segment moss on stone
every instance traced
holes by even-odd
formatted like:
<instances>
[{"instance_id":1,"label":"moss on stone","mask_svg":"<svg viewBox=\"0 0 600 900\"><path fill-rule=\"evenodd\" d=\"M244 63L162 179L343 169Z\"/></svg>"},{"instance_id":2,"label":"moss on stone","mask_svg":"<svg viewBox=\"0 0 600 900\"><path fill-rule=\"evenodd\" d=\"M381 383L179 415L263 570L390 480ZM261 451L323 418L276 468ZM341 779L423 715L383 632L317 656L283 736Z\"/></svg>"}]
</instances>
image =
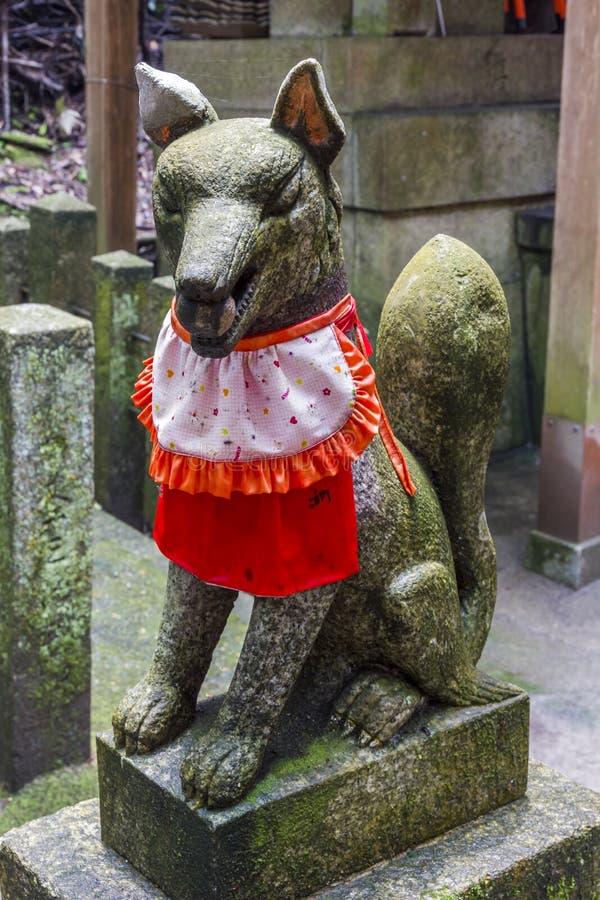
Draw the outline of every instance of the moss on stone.
<instances>
[{"instance_id":1,"label":"moss on stone","mask_svg":"<svg viewBox=\"0 0 600 900\"><path fill-rule=\"evenodd\" d=\"M94 293L91 260L96 250L96 212L94 207L67 194L59 193L45 197L30 207L30 243L29 247L31 300L40 303L48 303L65 309L75 307L92 314Z\"/></svg>"},{"instance_id":2,"label":"moss on stone","mask_svg":"<svg viewBox=\"0 0 600 900\"><path fill-rule=\"evenodd\" d=\"M312 772L326 765L336 758L342 749L347 749L347 741L337 733L330 733L314 739L297 756L293 756L281 758L272 763L266 776L258 782L248 794L245 800L252 802L261 795L270 793L279 782L287 777L300 775Z\"/></svg>"},{"instance_id":3,"label":"moss on stone","mask_svg":"<svg viewBox=\"0 0 600 900\"><path fill-rule=\"evenodd\" d=\"M152 264L130 253L119 251L94 257L92 261L96 287L94 322L96 358L95 431L95 467L96 497L103 507L139 528L144 525L142 508L146 467L146 434L135 420L135 413L129 399L144 358L150 351L133 338L140 325L140 310L147 306L146 294L152 273Z\"/></svg>"}]
</instances>

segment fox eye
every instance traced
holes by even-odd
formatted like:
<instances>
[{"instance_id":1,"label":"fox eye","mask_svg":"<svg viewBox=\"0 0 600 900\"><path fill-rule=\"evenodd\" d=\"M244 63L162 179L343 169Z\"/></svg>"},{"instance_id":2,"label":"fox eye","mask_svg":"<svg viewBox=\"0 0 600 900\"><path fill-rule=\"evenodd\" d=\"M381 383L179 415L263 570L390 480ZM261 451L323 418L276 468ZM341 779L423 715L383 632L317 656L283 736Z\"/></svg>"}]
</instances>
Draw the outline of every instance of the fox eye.
<instances>
[{"instance_id":1,"label":"fox eye","mask_svg":"<svg viewBox=\"0 0 600 900\"><path fill-rule=\"evenodd\" d=\"M177 198L165 198L164 195L157 193L154 197L155 207L157 205L165 220L170 221L177 221L181 215L181 211L176 199Z\"/></svg>"},{"instance_id":2,"label":"fox eye","mask_svg":"<svg viewBox=\"0 0 600 900\"><path fill-rule=\"evenodd\" d=\"M288 211L294 204L299 194L302 181L302 170L299 166L278 188L267 204L264 211L264 216L274 216L281 215Z\"/></svg>"}]
</instances>

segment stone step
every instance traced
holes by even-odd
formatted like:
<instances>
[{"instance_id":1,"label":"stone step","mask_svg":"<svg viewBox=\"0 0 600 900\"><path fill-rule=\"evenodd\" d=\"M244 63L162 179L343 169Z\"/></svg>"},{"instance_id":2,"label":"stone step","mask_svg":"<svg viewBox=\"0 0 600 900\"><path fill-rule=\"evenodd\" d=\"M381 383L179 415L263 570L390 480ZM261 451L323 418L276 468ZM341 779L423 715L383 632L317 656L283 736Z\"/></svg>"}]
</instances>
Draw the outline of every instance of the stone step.
<instances>
[{"instance_id":1,"label":"stone step","mask_svg":"<svg viewBox=\"0 0 600 900\"><path fill-rule=\"evenodd\" d=\"M512 900L520 896L529 900L568 897L596 900L600 895L600 796L570 781L542 765L531 762L527 796L386 862L355 878L313 896L315 900L414 900L420 896L438 900L483 899ZM0 886L3 900L164 900L165 895L137 873L126 861L101 843L97 800L88 801L9 832L0 843ZM282 900L282 894L266 895L263 900Z\"/></svg>"}]
</instances>

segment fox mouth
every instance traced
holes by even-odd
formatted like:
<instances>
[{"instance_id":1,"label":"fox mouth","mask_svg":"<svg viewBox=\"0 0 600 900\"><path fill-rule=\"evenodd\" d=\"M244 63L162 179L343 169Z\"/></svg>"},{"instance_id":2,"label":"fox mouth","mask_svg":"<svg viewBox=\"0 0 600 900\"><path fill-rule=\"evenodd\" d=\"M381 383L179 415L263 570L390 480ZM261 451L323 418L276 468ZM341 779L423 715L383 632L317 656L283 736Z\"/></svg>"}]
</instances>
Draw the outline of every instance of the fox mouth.
<instances>
[{"instance_id":1,"label":"fox mouth","mask_svg":"<svg viewBox=\"0 0 600 900\"><path fill-rule=\"evenodd\" d=\"M194 300L178 292L176 304L177 317L184 328L190 333L192 349L200 356L215 357L222 357L227 355L243 335L244 326L255 290L257 281L256 273L248 270L240 277L227 297L217 301Z\"/></svg>"}]
</instances>

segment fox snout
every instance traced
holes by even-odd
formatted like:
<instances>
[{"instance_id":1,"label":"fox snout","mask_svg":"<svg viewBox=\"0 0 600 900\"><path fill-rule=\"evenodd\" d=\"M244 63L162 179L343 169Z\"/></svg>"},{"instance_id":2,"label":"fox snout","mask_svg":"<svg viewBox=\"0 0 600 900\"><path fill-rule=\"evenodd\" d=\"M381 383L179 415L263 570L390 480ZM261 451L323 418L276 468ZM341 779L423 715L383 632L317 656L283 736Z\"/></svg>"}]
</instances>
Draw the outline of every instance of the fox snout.
<instances>
[{"instance_id":1,"label":"fox snout","mask_svg":"<svg viewBox=\"0 0 600 900\"><path fill-rule=\"evenodd\" d=\"M239 317L242 305L248 298L248 289L251 278L251 261L254 233L257 223L248 209L243 209L242 204L222 203L214 201L200 203L196 212L189 215L175 273L177 315L183 327L191 333L195 349L203 355L218 355L220 344L227 353L230 349L229 333Z\"/></svg>"}]
</instances>

